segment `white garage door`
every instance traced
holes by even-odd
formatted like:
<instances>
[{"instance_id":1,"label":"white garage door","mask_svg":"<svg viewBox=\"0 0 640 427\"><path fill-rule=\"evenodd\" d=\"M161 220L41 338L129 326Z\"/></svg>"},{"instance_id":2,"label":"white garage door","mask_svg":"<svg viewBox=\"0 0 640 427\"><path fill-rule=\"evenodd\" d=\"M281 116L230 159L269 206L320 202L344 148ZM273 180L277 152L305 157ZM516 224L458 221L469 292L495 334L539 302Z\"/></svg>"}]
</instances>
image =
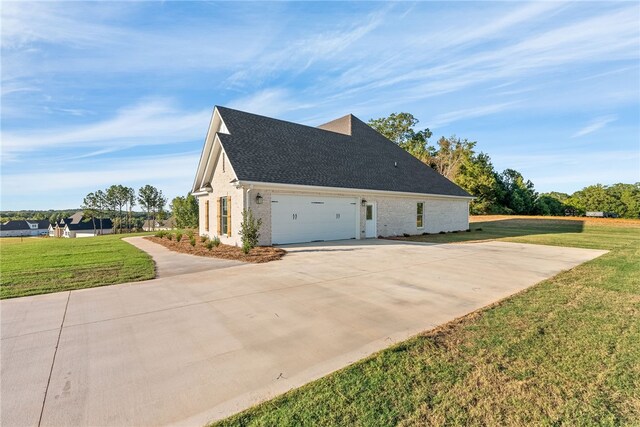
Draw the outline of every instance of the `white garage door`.
<instances>
[{"instance_id":1,"label":"white garage door","mask_svg":"<svg viewBox=\"0 0 640 427\"><path fill-rule=\"evenodd\" d=\"M356 205L357 199L353 198L333 197L324 197L272 194L272 244L280 244L355 238L356 230Z\"/></svg>"}]
</instances>

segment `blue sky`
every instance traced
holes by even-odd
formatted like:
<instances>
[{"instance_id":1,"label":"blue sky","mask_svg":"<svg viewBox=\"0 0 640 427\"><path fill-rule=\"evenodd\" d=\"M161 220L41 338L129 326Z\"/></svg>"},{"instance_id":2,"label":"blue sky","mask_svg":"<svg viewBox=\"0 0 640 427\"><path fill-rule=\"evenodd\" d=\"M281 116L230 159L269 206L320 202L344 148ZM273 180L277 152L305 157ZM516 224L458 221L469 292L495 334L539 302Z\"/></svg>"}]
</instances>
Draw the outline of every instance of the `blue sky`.
<instances>
[{"instance_id":1,"label":"blue sky","mask_svg":"<svg viewBox=\"0 0 640 427\"><path fill-rule=\"evenodd\" d=\"M640 4L636 2L538 2L395 2L300 2L150 2L50 3L2 2L2 159L1 210L79 207L86 193L116 183L138 188L149 182L170 197L189 191L213 106L218 104L314 126L351 112L365 121L403 111L412 113L438 137L451 134L478 141L477 149L489 153L497 169L515 168L533 181L538 191L572 192L592 183L640 182Z\"/></svg>"}]
</instances>

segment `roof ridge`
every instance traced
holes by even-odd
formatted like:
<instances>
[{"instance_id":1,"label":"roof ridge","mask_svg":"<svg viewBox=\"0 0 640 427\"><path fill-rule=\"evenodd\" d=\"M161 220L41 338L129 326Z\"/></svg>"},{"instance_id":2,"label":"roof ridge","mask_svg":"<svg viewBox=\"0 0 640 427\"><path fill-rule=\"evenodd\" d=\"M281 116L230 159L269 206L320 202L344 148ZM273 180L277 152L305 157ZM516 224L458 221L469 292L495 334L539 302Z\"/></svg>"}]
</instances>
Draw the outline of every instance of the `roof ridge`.
<instances>
[{"instance_id":1,"label":"roof ridge","mask_svg":"<svg viewBox=\"0 0 640 427\"><path fill-rule=\"evenodd\" d=\"M288 124L317 130L321 131L341 134L347 136L352 136L320 128L319 126L326 124L326 123L317 126L309 125L286 120L267 116L255 113L248 112L224 106L217 105L213 108L221 109L225 109L230 111L252 116L273 121L280 122ZM351 113L333 120L327 123L331 123L333 121L349 116L358 120L363 123L362 121Z\"/></svg>"}]
</instances>

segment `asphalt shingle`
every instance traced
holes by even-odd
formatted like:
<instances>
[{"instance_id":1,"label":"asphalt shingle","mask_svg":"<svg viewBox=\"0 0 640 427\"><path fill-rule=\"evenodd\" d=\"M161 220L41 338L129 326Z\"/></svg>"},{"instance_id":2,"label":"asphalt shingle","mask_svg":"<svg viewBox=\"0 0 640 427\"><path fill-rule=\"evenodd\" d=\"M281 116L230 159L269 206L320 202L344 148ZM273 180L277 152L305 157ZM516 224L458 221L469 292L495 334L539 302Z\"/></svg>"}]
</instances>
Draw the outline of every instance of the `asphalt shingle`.
<instances>
[{"instance_id":1,"label":"asphalt shingle","mask_svg":"<svg viewBox=\"0 0 640 427\"><path fill-rule=\"evenodd\" d=\"M431 194L470 197L467 192L423 163L355 117L349 115L351 135L344 134L257 115L223 107L217 107L230 134L218 134L221 142L239 180L276 183Z\"/></svg>"}]
</instances>

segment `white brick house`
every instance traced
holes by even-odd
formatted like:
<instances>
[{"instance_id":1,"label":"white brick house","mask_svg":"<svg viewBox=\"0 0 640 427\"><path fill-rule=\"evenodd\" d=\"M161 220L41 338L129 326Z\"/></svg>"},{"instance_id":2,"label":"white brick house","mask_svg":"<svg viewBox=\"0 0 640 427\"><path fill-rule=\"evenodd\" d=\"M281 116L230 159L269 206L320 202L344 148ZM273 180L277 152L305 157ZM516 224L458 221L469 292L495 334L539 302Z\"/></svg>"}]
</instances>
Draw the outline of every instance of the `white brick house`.
<instances>
[{"instance_id":1,"label":"white brick house","mask_svg":"<svg viewBox=\"0 0 640 427\"><path fill-rule=\"evenodd\" d=\"M215 107L191 192L200 200L199 232L212 237L217 235L223 243L240 245L239 232L243 210L250 209L262 222L260 245L282 244L326 240L359 239L468 229L469 194L352 115L346 116L316 128L247 113L222 107Z\"/></svg>"}]
</instances>

